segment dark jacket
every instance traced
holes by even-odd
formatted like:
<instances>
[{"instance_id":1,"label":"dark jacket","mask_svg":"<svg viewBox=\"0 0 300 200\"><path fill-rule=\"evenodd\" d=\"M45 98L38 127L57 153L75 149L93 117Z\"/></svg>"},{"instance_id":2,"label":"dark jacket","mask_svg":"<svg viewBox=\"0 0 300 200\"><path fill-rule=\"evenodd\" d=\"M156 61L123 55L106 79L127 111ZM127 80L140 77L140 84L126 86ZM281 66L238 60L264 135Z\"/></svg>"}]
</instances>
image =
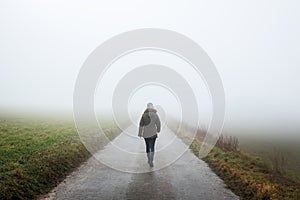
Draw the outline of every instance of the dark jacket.
<instances>
[{"instance_id":1,"label":"dark jacket","mask_svg":"<svg viewBox=\"0 0 300 200\"><path fill-rule=\"evenodd\" d=\"M159 133L161 128L161 123L156 110L152 108L149 108L145 110L141 118L139 125L139 131L138 136L141 136L145 138L153 137L157 137L157 133Z\"/></svg>"}]
</instances>

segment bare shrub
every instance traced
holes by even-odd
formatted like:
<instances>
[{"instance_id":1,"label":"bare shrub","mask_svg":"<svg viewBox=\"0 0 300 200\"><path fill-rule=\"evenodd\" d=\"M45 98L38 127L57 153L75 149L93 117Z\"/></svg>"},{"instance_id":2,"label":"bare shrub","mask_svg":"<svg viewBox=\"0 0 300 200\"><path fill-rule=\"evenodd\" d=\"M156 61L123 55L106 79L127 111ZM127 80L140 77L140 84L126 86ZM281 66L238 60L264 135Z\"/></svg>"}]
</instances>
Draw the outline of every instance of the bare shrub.
<instances>
[{"instance_id":1,"label":"bare shrub","mask_svg":"<svg viewBox=\"0 0 300 200\"><path fill-rule=\"evenodd\" d=\"M274 172L279 173L283 172L285 163L285 159L282 153L279 148L274 147L272 152L270 156L269 154L269 158L271 162L272 168Z\"/></svg>"},{"instance_id":2,"label":"bare shrub","mask_svg":"<svg viewBox=\"0 0 300 200\"><path fill-rule=\"evenodd\" d=\"M220 135L217 141L216 146L225 151L237 151L238 149L239 140L238 139L236 136L232 136L226 137L222 135Z\"/></svg>"}]
</instances>

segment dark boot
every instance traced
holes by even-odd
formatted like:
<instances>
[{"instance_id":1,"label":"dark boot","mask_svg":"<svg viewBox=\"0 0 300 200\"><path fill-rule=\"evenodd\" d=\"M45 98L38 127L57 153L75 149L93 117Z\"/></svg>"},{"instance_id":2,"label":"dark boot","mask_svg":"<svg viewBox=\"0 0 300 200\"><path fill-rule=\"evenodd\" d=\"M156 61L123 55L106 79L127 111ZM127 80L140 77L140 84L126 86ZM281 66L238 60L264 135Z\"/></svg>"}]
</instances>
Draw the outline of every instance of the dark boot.
<instances>
[{"instance_id":1,"label":"dark boot","mask_svg":"<svg viewBox=\"0 0 300 200\"><path fill-rule=\"evenodd\" d=\"M151 156L149 151L147 154L148 162L149 166L151 161Z\"/></svg>"},{"instance_id":2,"label":"dark boot","mask_svg":"<svg viewBox=\"0 0 300 200\"><path fill-rule=\"evenodd\" d=\"M153 166L154 152L150 152L150 164L149 162L150 167L154 167Z\"/></svg>"}]
</instances>

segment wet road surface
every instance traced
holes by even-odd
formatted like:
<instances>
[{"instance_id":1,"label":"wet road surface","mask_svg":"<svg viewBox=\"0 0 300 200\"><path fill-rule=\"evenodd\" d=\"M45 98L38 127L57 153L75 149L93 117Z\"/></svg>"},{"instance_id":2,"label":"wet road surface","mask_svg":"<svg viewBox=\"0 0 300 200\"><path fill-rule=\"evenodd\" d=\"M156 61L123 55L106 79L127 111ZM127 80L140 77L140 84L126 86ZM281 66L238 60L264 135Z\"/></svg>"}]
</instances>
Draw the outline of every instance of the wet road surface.
<instances>
[{"instance_id":1,"label":"wet road surface","mask_svg":"<svg viewBox=\"0 0 300 200\"><path fill-rule=\"evenodd\" d=\"M203 199L207 200L212 199L216 200L221 199L239 199L230 190L225 188L224 182L212 172L205 162L197 158L177 136L172 131L165 127L158 136L156 144L156 152L154 160L154 168L150 168L146 161L145 147L144 140L136 136L137 132L135 127L131 126L127 131L122 133L103 149L97 153L83 164L74 172L42 199L136 199Z\"/></svg>"}]
</instances>

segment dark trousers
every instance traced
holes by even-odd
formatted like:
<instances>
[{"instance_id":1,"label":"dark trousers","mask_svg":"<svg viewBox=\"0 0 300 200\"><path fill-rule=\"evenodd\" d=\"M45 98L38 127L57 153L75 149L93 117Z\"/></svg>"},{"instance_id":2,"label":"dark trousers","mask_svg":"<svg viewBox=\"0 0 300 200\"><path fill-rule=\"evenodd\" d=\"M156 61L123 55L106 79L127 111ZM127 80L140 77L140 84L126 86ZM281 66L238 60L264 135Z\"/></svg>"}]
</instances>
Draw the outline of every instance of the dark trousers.
<instances>
[{"instance_id":1,"label":"dark trousers","mask_svg":"<svg viewBox=\"0 0 300 200\"><path fill-rule=\"evenodd\" d=\"M154 152L155 143L156 139L156 137L151 137L149 138L143 138L145 139L146 147L146 151L147 153L152 152Z\"/></svg>"}]
</instances>

